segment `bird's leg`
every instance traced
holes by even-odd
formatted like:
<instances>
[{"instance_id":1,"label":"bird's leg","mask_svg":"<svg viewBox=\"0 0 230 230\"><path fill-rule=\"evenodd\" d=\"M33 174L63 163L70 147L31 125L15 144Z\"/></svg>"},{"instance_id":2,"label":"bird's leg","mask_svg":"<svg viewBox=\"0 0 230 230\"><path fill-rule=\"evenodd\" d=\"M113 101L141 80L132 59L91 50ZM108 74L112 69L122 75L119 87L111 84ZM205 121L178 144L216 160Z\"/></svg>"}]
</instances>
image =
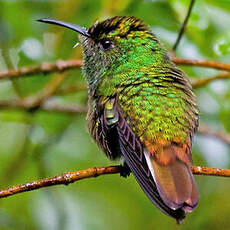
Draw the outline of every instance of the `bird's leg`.
<instances>
[{"instance_id":1,"label":"bird's leg","mask_svg":"<svg viewBox=\"0 0 230 230\"><path fill-rule=\"evenodd\" d=\"M129 167L123 158L121 158L121 167L120 176L126 178L130 175L131 171Z\"/></svg>"}]
</instances>

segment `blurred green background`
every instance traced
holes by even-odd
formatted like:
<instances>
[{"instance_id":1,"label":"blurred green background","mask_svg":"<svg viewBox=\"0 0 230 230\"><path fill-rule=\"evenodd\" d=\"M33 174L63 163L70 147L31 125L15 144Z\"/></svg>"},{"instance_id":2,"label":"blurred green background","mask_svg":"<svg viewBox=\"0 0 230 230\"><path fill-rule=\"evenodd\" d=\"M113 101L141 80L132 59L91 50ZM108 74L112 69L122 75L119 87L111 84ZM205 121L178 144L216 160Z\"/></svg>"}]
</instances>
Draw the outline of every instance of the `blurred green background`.
<instances>
[{"instance_id":1,"label":"blurred green background","mask_svg":"<svg viewBox=\"0 0 230 230\"><path fill-rule=\"evenodd\" d=\"M0 229L9 230L13 229L62 230L78 229L83 230L124 229L128 230L139 229L230 229L230 195L230 180L226 178L196 176L197 181L200 192L200 203L193 213L188 214L182 226L178 226L174 220L166 216L154 207L144 194L132 176L127 179L122 178L118 175L111 175L97 178L84 180L68 186L58 186L21 194L0 200ZM38 23L36 19L47 17L51 17L88 27L97 20L116 15L133 15L141 18L151 26L152 30L163 42L169 50L175 41L181 24L185 16L189 4L189 0L32 0L0 0L0 71L47 62L53 62L59 59L81 58L81 47L73 48L78 39L76 33L62 28ZM46 112L38 109L28 111L0 108L0 187L5 188L9 186L74 170L97 166L114 165L98 149L89 136L85 123L85 114L77 115L58 112ZM230 0L197 0L188 24L188 27L177 51L177 56L181 57L214 60L228 63L230 59ZM85 84L80 69L59 74L39 75L11 80L0 80L0 101L5 100L32 98L36 97L48 83L58 77L63 78L58 88L46 101L60 105L85 105L87 100L87 92L78 87ZM220 80L212 83L205 87L195 91L198 97L201 121L214 129L224 130L230 133L230 80ZM217 139L200 135L196 135L193 150L194 165L225 168L230 167L230 149L228 145ZM185 72L191 77L198 78L203 78L216 74L215 70L191 67L184 67Z\"/></svg>"}]
</instances>

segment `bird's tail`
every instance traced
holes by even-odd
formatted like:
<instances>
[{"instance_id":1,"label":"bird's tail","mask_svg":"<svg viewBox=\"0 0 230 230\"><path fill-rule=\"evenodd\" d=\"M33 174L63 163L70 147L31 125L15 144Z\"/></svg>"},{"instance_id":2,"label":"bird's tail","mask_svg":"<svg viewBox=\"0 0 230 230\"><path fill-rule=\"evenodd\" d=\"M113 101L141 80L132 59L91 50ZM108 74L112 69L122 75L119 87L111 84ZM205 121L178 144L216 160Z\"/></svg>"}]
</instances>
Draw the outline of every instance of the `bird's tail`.
<instances>
[{"instance_id":1,"label":"bird's tail","mask_svg":"<svg viewBox=\"0 0 230 230\"><path fill-rule=\"evenodd\" d=\"M183 160L180 153L181 149L179 147L171 145L166 148L162 149L162 153L157 152L157 156L154 154L149 154L146 150L145 156L148 166L150 169L156 185L160 196L164 203L170 208L174 210L182 209L186 212L191 212L197 205L199 200L199 196L194 179L193 175L190 168L190 164L186 163L186 160Z\"/></svg>"}]
</instances>

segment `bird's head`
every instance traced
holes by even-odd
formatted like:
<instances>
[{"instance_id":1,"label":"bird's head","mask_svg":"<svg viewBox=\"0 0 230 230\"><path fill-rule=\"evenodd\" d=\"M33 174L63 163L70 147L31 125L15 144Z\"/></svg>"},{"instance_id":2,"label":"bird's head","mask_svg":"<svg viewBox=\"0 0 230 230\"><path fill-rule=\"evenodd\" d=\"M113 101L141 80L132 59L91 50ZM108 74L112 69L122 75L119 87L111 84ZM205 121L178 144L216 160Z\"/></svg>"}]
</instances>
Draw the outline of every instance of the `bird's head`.
<instances>
[{"instance_id":1,"label":"bird's head","mask_svg":"<svg viewBox=\"0 0 230 230\"><path fill-rule=\"evenodd\" d=\"M162 48L159 44L159 42L150 30L148 26L144 24L141 20L135 17L121 16L117 16L108 19L101 22L97 22L88 29L75 25L52 19L42 19L38 21L66 27L79 33L80 42L83 48L83 56L84 60L83 69L83 73L87 78L89 85L98 86L99 82L102 80L104 75L108 74L119 73L119 71L132 71L133 69L137 69L144 66L152 64L160 58L156 56L160 52L162 52ZM154 53L156 54L154 58Z\"/></svg>"}]
</instances>

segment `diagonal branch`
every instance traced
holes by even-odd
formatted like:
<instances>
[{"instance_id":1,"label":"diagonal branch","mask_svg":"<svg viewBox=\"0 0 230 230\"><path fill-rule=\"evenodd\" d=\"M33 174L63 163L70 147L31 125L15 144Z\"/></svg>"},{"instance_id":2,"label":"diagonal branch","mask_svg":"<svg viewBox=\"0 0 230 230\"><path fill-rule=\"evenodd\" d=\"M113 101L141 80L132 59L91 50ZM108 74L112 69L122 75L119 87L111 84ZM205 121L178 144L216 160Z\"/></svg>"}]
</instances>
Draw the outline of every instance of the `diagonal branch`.
<instances>
[{"instance_id":1,"label":"diagonal branch","mask_svg":"<svg viewBox=\"0 0 230 230\"><path fill-rule=\"evenodd\" d=\"M98 167L90 168L78 171L64 173L60 175L49 178L39 180L20 185L17 185L0 191L0 198L2 198L14 195L20 193L38 189L61 184L67 185L76 181L88 178L97 177L101 175L116 174L120 173L121 171L121 166L108 166L106 167ZM199 175L218 176L226 177L230 177L230 169L206 168L208 167L193 166L192 169L193 174Z\"/></svg>"},{"instance_id":2,"label":"diagonal branch","mask_svg":"<svg viewBox=\"0 0 230 230\"><path fill-rule=\"evenodd\" d=\"M14 70L10 70L2 72L0 72L0 79L11 78L18 78L24 76L30 76L38 74L48 74L56 72L61 72L69 70L78 68L82 66L82 60L70 60L72 59L64 61L62 60L58 60L57 62L53 63L42 63L41 65L29 67L24 67ZM174 63L180 65L186 65L204 67L208 68L212 68L221 70L230 71L230 64L222 63L213 61L201 60L188 59L176 58L171 58Z\"/></svg>"},{"instance_id":3,"label":"diagonal branch","mask_svg":"<svg viewBox=\"0 0 230 230\"><path fill-rule=\"evenodd\" d=\"M230 79L230 72L221 72L221 73L214 76L208 78L200 79L192 81L192 86L194 89L203 87L205 86L211 82L222 79Z\"/></svg>"},{"instance_id":4,"label":"diagonal branch","mask_svg":"<svg viewBox=\"0 0 230 230\"><path fill-rule=\"evenodd\" d=\"M58 73L60 74L55 74L54 78L51 79L40 92L40 93L34 96L28 97L25 100L24 98L25 103L27 100L27 103L31 104L35 107L39 107L39 105L40 105L52 96L63 81L64 81L66 74L62 73Z\"/></svg>"},{"instance_id":5,"label":"diagonal branch","mask_svg":"<svg viewBox=\"0 0 230 230\"><path fill-rule=\"evenodd\" d=\"M184 21L182 25L176 41L172 49L174 51L176 50L183 35L186 27L187 25L188 20L190 16L193 6L195 2L195 0L191 0L187 14Z\"/></svg>"}]
</instances>

